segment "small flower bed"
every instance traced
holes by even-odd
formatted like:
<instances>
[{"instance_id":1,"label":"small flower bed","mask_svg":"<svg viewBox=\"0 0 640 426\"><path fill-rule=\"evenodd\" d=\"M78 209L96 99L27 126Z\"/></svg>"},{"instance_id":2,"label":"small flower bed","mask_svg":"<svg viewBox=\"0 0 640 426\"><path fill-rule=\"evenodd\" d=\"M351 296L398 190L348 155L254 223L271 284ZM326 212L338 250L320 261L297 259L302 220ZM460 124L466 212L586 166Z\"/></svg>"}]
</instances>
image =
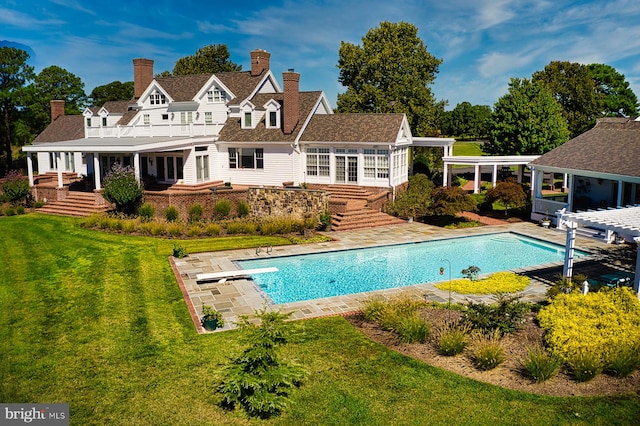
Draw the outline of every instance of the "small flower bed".
<instances>
[{"instance_id":1,"label":"small flower bed","mask_svg":"<svg viewBox=\"0 0 640 426\"><path fill-rule=\"evenodd\" d=\"M511 272L497 272L486 278L477 280L473 280L465 278L436 284L435 287L442 290L446 290L462 294L485 294L508 293L514 293L522 291L526 288L530 281L528 277L515 274Z\"/></svg>"}]
</instances>

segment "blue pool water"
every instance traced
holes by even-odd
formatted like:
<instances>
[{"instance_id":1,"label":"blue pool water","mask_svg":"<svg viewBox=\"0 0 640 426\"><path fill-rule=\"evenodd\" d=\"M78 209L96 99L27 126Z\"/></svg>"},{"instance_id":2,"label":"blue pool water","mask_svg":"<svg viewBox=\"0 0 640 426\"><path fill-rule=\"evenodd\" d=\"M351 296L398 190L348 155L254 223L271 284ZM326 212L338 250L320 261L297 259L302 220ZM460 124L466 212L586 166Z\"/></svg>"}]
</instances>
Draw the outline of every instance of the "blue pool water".
<instances>
[{"instance_id":1,"label":"blue pool water","mask_svg":"<svg viewBox=\"0 0 640 426\"><path fill-rule=\"evenodd\" d=\"M448 259L451 264L451 279L461 278L460 271L471 265L479 266L483 274L563 261L565 252L564 247L513 233L499 233L485 235L433 241L301 255L246 260L238 261L239 266L244 269L262 268L275 266L279 272L256 274L252 278L276 304L321 298L447 280L449 276L449 263L441 259ZM589 254L576 250L574 259ZM440 274L440 267L445 267L444 275Z\"/></svg>"}]
</instances>

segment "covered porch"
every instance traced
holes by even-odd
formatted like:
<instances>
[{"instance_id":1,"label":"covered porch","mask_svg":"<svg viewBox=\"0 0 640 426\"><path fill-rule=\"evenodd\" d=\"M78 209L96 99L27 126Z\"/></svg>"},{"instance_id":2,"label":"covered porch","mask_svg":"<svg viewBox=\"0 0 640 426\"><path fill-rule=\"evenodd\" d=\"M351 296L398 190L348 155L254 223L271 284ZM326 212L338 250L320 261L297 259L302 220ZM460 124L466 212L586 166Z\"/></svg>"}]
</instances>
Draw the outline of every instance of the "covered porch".
<instances>
[{"instance_id":1,"label":"covered porch","mask_svg":"<svg viewBox=\"0 0 640 426\"><path fill-rule=\"evenodd\" d=\"M573 274L574 251L576 235L576 231L579 226L586 227L593 227L601 229L606 229L606 233L614 233L618 235L627 242L635 243L636 257L633 285L634 292L640 296L640 206L636 205L631 207L603 210L590 211L574 213L563 213L559 214L559 228L566 230L566 248L563 272L563 277L570 280Z\"/></svg>"},{"instance_id":2,"label":"covered porch","mask_svg":"<svg viewBox=\"0 0 640 426\"><path fill-rule=\"evenodd\" d=\"M499 173L504 168L519 167L515 177L520 184L524 173L524 167L530 162L538 158L538 155L494 156L453 156L452 153L445 153L443 159L444 163L443 178L443 186L448 186L452 178L452 169L454 165L466 165L474 168L474 180L473 193L480 193L480 188L482 167L491 167L492 181L492 188L496 185Z\"/></svg>"}]
</instances>

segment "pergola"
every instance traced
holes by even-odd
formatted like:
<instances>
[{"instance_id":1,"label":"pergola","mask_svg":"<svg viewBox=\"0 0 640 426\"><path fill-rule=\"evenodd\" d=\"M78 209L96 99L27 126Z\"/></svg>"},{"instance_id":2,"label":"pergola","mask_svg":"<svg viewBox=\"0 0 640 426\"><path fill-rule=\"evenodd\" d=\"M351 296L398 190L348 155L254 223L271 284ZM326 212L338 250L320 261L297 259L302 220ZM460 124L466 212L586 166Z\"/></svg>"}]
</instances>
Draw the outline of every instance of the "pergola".
<instances>
[{"instance_id":1,"label":"pergola","mask_svg":"<svg viewBox=\"0 0 640 426\"><path fill-rule=\"evenodd\" d=\"M565 259L563 272L563 276L569 280L573 274L573 261L575 242L576 230L578 226L599 228L600 229L605 229L609 235L616 233L627 238L632 238L637 246L637 252L635 273L633 283L633 289L640 297L640 206L635 205L622 208L571 213L559 213L559 228L566 228L566 242Z\"/></svg>"}]
</instances>

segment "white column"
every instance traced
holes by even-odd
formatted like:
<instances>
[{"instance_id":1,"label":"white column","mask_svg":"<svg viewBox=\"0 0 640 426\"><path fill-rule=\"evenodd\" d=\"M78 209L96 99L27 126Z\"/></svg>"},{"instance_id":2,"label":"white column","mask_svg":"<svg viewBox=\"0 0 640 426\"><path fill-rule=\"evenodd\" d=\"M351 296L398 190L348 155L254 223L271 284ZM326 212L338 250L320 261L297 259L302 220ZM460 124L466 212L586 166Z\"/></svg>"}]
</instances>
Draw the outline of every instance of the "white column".
<instances>
[{"instance_id":1,"label":"white column","mask_svg":"<svg viewBox=\"0 0 640 426\"><path fill-rule=\"evenodd\" d=\"M29 186L34 186L33 170L33 166L32 153L28 153L26 158L27 162L28 176L29 182Z\"/></svg>"},{"instance_id":2,"label":"white column","mask_svg":"<svg viewBox=\"0 0 640 426\"><path fill-rule=\"evenodd\" d=\"M139 161L140 163L140 156L138 152L137 151L134 155L133 164L134 162L134 175L137 182L141 182L140 166ZM391 172L389 175L391 176Z\"/></svg>"},{"instance_id":3,"label":"white column","mask_svg":"<svg viewBox=\"0 0 640 426\"><path fill-rule=\"evenodd\" d=\"M573 266L575 242L577 223L572 221L565 222L566 228L566 236L565 253L565 257L563 271L563 278L570 282L573 274Z\"/></svg>"},{"instance_id":4,"label":"white column","mask_svg":"<svg viewBox=\"0 0 640 426\"><path fill-rule=\"evenodd\" d=\"M498 165L496 164L493 165L492 182L492 187L495 187L497 182L497 175L498 171L497 169Z\"/></svg>"},{"instance_id":5,"label":"white column","mask_svg":"<svg viewBox=\"0 0 640 426\"><path fill-rule=\"evenodd\" d=\"M443 185L441 186L445 187L448 186L448 174L449 170L447 162L445 161L443 165Z\"/></svg>"},{"instance_id":6,"label":"white column","mask_svg":"<svg viewBox=\"0 0 640 426\"><path fill-rule=\"evenodd\" d=\"M634 240L636 243L637 256L636 259L636 266L633 284L633 289L640 298L640 237L635 237Z\"/></svg>"},{"instance_id":7,"label":"white column","mask_svg":"<svg viewBox=\"0 0 640 426\"><path fill-rule=\"evenodd\" d=\"M63 187L62 168L61 152L56 152L54 161L56 162L57 177L58 183L58 188L62 188Z\"/></svg>"},{"instance_id":8,"label":"white column","mask_svg":"<svg viewBox=\"0 0 640 426\"><path fill-rule=\"evenodd\" d=\"M535 169L531 168L533 169L530 169L530 190L534 197L535 199L535 191L537 190L537 186L535 183L536 176Z\"/></svg>"},{"instance_id":9,"label":"white column","mask_svg":"<svg viewBox=\"0 0 640 426\"><path fill-rule=\"evenodd\" d=\"M474 167L474 193L476 193L476 194L480 192L480 182L481 178L480 167L477 163Z\"/></svg>"},{"instance_id":10,"label":"white column","mask_svg":"<svg viewBox=\"0 0 640 426\"><path fill-rule=\"evenodd\" d=\"M563 175L563 190L566 191L568 190L568 175L569 174L565 173Z\"/></svg>"},{"instance_id":11,"label":"white column","mask_svg":"<svg viewBox=\"0 0 640 426\"><path fill-rule=\"evenodd\" d=\"M93 153L94 173L94 184L96 190L100 190L101 188L101 174L99 158L99 153L95 152L97 153Z\"/></svg>"},{"instance_id":12,"label":"white column","mask_svg":"<svg viewBox=\"0 0 640 426\"><path fill-rule=\"evenodd\" d=\"M617 203L616 205L617 207L621 207L623 203L623 198L624 190L623 192L624 182L621 180L619 180L618 183Z\"/></svg>"}]
</instances>

